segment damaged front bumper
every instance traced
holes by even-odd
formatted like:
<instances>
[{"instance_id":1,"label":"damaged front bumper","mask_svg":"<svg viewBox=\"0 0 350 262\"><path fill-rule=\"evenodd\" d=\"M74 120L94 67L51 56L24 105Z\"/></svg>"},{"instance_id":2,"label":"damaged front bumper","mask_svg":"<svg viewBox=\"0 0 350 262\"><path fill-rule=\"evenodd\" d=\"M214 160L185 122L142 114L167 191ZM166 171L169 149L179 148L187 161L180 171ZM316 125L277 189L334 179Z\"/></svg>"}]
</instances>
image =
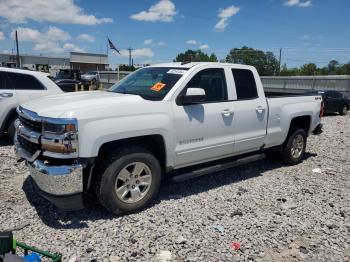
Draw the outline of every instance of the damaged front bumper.
<instances>
[{"instance_id":1,"label":"damaged front bumper","mask_svg":"<svg viewBox=\"0 0 350 262\"><path fill-rule=\"evenodd\" d=\"M39 193L45 198L51 202L60 209L67 210L76 210L84 208L83 193L83 165L76 163L69 165L55 166L38 159L38 153L32 154L22 147L16 136L15 141L15 150L18 157L25 160L31 176L40 190Z\"/></svg>"}]
</instances>

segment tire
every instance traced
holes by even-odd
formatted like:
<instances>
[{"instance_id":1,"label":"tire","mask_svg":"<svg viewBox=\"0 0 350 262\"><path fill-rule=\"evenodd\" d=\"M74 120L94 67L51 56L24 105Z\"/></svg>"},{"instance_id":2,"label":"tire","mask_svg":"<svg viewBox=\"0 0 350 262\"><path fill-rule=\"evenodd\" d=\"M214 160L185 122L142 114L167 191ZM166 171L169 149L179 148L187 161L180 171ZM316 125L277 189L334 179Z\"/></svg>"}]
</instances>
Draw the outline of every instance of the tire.
<instances>
[{"instance_id":1,"label":"tire","mask_svg":"<svg viewBox=\"0 0 350 262\"><path fill-rule=\"evenodd\" d=\"M114 152L99 165L96 172L97 178L94 184L94 189L98 202L110 212L119 215L132 213L143 209L149 205L156 196L159 190L161 179L161 168L158 160L148 151L139 147L121 148L118 152ZM140 169L143 168L142 172L137 175L136 166ZM143 185L148 181L148 186Z\"/></svg>"},{"instance_id":2,"label":"tire","mask_svg":"<svg viewBox=\"0 0 350 262\"><path fill-rule=\"evenodd\" d=\"M94 77L92 80L92 85L94 90L97 90L97 81Z\"/></svg>"},{"instance_id":3,"label":"tire","mask_svg":"<svg viewBox=\"0 0 350 262\"><path fill-rule=\"evenodd\" d=\"M290 165L295 165L301 162L304 156L306 147L307 138L304 129L300 128L296 127L298 128L294 128L290 131L286 140L282 146L281 159L285 164Z\"/></svg>"},{"instance_id":4,"label":"tire","mask_svg":"<svg viewBox=\"0 0 350 262\"><path fill-rule=\"evenodd\" d=\"M341 115L347 115L348 111L348 109L347 105L343 105L342 110L338 113Z\"/></svg>"},{"instance_id":5,"label":"tire","mask_svg":"<svg viewBox=\"0 0 350 262\"><path fill-rule=\"evenodd\" d=\"M7 135L8 139L12 142L14 142L15 132L16 132L14 123L15 123L16 118L12 118L9 122L7 128Z\"/></svg>"}]
</instances>

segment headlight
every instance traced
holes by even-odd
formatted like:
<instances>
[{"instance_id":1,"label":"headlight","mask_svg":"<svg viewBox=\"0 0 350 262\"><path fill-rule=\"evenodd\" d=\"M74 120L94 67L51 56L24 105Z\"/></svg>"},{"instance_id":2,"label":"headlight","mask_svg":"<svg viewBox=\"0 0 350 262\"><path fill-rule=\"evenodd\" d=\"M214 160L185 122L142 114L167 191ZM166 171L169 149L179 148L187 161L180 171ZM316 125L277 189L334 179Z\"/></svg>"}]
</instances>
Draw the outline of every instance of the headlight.
<instances>
[{"instance_id":1,"label":"headlight","mask_svg":"<svg viewBox=\"0 0 350 262\"><path fill-rule=\"evenodd\" d=\"M75 132L77 131L77 127L73 123L61 124L48 122L44 121L43 124L43 133L62 134L66 133Z\"/></svg>"},{"instance_id":2,"label":"headlight","mask_svg":"<svg viewBox=\"0 0 350 262\"><path fill-rule=\"evenodd\" d=\"M63 155L61 154L67 155L72 157L76 157L78 153L78 125L76 119L47 119L43 121L43 136L41 137L41 141L42 149L45 150L44 155L54 157L58 154Z\"/></svg>"}]
</instances>

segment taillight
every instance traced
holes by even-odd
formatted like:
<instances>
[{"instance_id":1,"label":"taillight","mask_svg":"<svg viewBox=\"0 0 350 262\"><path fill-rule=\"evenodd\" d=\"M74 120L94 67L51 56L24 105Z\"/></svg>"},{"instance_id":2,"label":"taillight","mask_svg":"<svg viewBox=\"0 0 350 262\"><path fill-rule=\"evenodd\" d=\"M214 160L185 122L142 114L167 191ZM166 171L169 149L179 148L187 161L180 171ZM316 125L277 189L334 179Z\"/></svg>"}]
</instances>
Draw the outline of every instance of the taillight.
<instances>
[{"instance_id":1,"label":"taillight","mask_svg":"<svg viewBox=\"0 0 350 262\"><path fill-rule=\"evenodd\" d=\"M320 112L319 116L322 117L323 117L324 113L324 102L322 99L321 104Z\"/></svg>"}]
</instances>

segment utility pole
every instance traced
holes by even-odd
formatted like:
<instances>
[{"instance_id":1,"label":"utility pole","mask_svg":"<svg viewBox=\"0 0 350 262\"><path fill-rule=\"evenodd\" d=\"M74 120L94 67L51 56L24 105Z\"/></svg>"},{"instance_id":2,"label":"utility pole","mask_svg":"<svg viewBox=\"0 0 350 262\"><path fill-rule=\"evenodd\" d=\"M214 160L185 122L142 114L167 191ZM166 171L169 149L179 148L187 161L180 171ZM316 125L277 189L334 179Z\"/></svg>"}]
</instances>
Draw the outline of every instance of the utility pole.
<instances>
[{"instance_id":1,"label":"utility pole","mask_svg":"<svg viewBox=\"0 0 350 262\"><path fill-rule=\"evenodd\" d=\"M17 52L16 57L16 67L19 68L20 68L20 64L19 49L18 42L18 38L17 29L15 32L16 49Z\"/></svg>"},{"instance_id":2,"label":"utility pole","mask_svg":"<svg viewBox=\"0 0 350 262\"><path fill-rule=\"evenodd\" d=\"M278 75L280 75L281 71L281 66L282 52L282 48L280 48L279 53L279 68Z\"/></svg>"},{"instance_id":3,"label":"utility pole","mask_svg":"<svg viewBox=\"0 0 350 262\"><path fill-rule=\"evenodd\" d=\"M129 47L128 49L129 53L129 65L131 68L132 64L132 56L131 52L133 49Z\"/></svg>"}]
</instances>

